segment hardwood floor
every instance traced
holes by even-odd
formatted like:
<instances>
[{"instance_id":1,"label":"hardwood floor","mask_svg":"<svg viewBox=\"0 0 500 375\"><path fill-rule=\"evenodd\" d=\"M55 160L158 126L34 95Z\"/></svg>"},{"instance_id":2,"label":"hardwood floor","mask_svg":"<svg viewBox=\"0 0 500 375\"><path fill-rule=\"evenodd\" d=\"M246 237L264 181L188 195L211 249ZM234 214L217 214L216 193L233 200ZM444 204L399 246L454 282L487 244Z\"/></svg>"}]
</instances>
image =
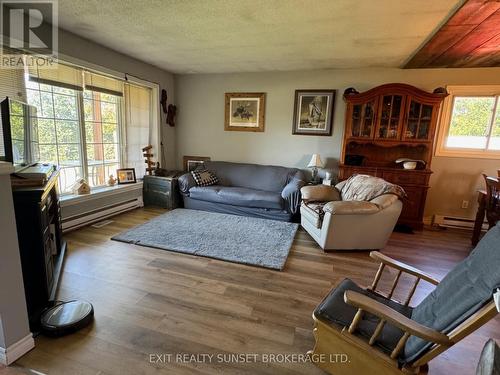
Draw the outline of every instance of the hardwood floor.
<instances>
[{"instance_id":1,"label":"hardwood floor","mask_svg":"<svg viewBox=\"0 0 500 375\"><path fill-rule=\"evenodd\" d=\"M32 369L47 374L137 374L168 373L181 374L321 374L320 370L308 363L215 363L210 363L180 362L163 357L163 362L152 363L150 355L175 353L228 355L232 353L302 354L313 347L311 312L332 287L346 276L363 285L370 284L378 266L371 261L366 252L344 252L324 253L305 231L299 229L284 271L280 272L111 241L110 236L165 212L159 209L139 209L113 218L114 223L98 229L87 227L66 235L69 246L59 293L60 300L82 298L91 301L95 308L95 321L92 326L72 335L56 339L36 337L36 348L17 362L16 366ZM384 253L418 267L439 278L468 254L470 232L450 231L426 231L415 234L394 233ZM430 374L470 374L474 372L481 348L489 336L500 340L500 321L499 317L431 363ZM432 289L428 286L418 290L414 301L421 299Z\"/></svg>"}]
</instances>

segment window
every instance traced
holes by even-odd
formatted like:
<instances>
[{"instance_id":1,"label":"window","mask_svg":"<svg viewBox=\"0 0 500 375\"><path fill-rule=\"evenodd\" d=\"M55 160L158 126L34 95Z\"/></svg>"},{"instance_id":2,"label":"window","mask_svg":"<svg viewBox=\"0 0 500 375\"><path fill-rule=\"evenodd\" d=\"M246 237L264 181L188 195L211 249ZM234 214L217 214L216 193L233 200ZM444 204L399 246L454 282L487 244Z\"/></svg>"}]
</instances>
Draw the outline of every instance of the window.
<instances>
[{"instance_id":1,"label":"window","mask_svg":"<svg viewBox=\"0 0 500 375\"><path fill-rule=\"evenodd\" d=\"M87 158L87 175L90 186L101 186L105 184L109 175L112 174L116 176L116 169L119 168L121 159L120 154L120 133L121 113L120 109L121 97L114 95L101 93L96 91L85 91L83 94L84 109L86 154Z\"/></svg>"},{"instance_id":2,"label":"window","mask_svg":"<svg viewBox=\"0 0 500 375\"><path fill-rule=\"evenodd\" d=\"M437 156L473 157L482 158L500 158L500 86L452 86L448 88L450 95L444 100L436 152Z\"/></svg>"},{"instance_id":3,"label":"window","mask_svg":"<svg viewBox=\"0 0 500 375\"><path fill-rule=\"evenodd\" d=\"M60 186L62 192L68 192L77 179L83 177L78 110L78 91L35 82L27 81L26 86L27 96L29 104L37 107L39 149L41 161L56 164L61 167Z\"/></svg>"},{"instance_id":4,"label":"window","mask_svg":"<svg viewBox=\"0 0 500 375\"><path fill-rule=\"evenodd\" d=\"M27 102L37 108L38 136L40 152L40 161L56 164L61 168L60 181L60 189L63 194L71 192L71 188L78 179L85 178L91 187L105 186L110 174L116 175L116 169L122 167L135 167L137 178L144 176L145 166L141 149L148 144L153 145L155 156L161 161L159 145L158 107L157 103L158 89L156 85L130 77L127 82L59 62L57 69L39 69L35 67L29 67L25 79Z\"/></svg>"}]
</instances>

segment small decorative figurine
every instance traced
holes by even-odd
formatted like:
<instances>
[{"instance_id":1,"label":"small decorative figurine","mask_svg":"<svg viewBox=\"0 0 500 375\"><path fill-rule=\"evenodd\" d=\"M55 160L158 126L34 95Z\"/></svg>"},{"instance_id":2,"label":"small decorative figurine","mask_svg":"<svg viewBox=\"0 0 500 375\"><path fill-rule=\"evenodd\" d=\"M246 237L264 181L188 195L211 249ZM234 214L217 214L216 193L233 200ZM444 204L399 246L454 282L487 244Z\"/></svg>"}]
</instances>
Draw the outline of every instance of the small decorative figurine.
<instances>
[{"instance_id":1,"label":"small decorative figurine","mask_svg":"<svg viewBox=\"0 0 500 375\"><path fill-rule=\"evenodd\" d=\"M110 186L114 186L115 185L117 181L114 177L112 173L109 177L108 181L108 185Z\"/></svg>"},{"instance_id":2,"label":"small decorative figurine","mask_svg":"<svg viewBox=\"0 0 500 375\"><path fill-rule=\"evenodd\" d=\"M146 172L150 175L154 174L152 173L155 168L153 167L154 163L152 159L153 155L154 156L151 152L151 151L153 147L152 145L149 145L143 148L142 147L143 155L146 159L145 162L147 165Z\"/></svg>"},{"instance_id":3,"label":"small decorative figurine","mask_svg":"<svg viewBox=\"0 0 500 375\"><path fill-rule=\"evenodd\" d=\"M166 119L166 121L169 126L174 127L175 125L175 119L177 108L175 105L170 104L168 107L167 121Z\"/></svg>"},{"instance_id":4,"label":"small decorative figurine","mask_svg":"<svg viewBox=\"0 0 500 375\"><path fill-rule=\"evenodd\" d=\"M80 179L75 182L76 183L72 186L72 190L73 194L78 195L89 194L90 192L90 187L88 183L87 183L85 179Z\"/></svg>"}]
</instances>

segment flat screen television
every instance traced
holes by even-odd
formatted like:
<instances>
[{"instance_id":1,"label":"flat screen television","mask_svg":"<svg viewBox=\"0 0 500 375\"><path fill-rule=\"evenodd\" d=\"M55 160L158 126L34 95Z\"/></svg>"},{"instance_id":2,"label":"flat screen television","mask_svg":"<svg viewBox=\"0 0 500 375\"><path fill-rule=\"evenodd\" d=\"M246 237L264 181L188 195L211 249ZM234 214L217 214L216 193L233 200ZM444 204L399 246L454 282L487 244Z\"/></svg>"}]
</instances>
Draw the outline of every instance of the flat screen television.
<instances>
[{"instance_id":1,"label":"flat screen television","mask_svg":"<svg viewBox=\"0 0 500 375\"><path fill-rule=\"evenodd\" d=\"M39 145L36 107L6 97L0 104L1 113L0 120L0 160L13 163L14 167L18 170L38 162L40 157L39 150Z\"/></svg>"}]
</instances>

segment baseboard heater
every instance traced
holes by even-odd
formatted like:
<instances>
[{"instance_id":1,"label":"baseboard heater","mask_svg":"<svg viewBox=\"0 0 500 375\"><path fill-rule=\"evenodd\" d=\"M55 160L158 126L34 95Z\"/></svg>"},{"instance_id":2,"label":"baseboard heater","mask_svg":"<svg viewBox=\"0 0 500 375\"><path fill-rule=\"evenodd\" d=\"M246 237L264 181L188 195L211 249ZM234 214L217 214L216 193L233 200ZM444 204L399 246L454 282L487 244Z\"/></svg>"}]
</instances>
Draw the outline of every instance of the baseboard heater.
<instances>
[{"instance_id":1,"label":"baseboard heater","mask_svg":"<svg viewBox=\"0 0 500 375\"><path fill-rule=\"evenodd\" d=\"M92 195L81 201L71 202L62 202L62 228L64 233L99 221L136 208L143 207L142 190L137 186L133 191L129 190L125 190Z\"/></svg>"},{"instance_id":2,"label":"baseboard heater","mask_svg":"<svg viewBox=\"0 0 500 375\"><path fill-rule=\"evenodd\" d=\"M472 230L474 226L475 220L467 218L439 215L433 215L432 225L435 226L450 228L454 228ZM488 223L484 222L481 230L488 230Z\"/></svg>"}]
</instances>

